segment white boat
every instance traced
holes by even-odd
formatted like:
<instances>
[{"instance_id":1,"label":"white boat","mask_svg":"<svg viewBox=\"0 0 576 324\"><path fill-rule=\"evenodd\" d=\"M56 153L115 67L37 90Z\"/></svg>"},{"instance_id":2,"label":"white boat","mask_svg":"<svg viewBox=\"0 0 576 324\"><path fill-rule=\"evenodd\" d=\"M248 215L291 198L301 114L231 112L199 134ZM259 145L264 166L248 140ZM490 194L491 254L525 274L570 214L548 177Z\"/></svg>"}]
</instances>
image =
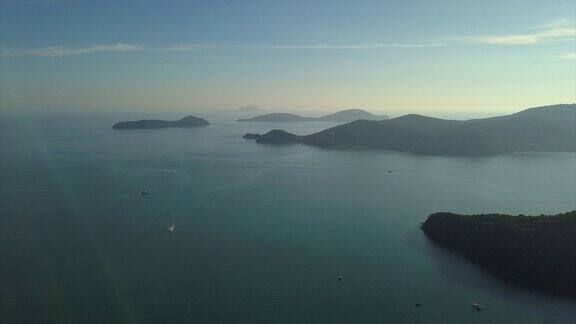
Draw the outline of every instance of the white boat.
<instances>
[{"instance_id":1,"label":"white boat","mask_svg":"<svg viewBox=\"0 0 576 324\"><path fill-rule=\"evenodd\" d=\"M473 303L472 305L472 309L473 308L479 311L483 309L483 306L479 303Z\"/></svg>"},{"instance_id":2,"label":"white boat","mask_svg":"<svg viewBox=\"0 0 576 324\"><path fill-rule=\"evenodd\" d=\"M173 232L175 228L175 224L173 223L169 225L168 224L167 229L169 232Z\"/></svg>"}]
</instances>

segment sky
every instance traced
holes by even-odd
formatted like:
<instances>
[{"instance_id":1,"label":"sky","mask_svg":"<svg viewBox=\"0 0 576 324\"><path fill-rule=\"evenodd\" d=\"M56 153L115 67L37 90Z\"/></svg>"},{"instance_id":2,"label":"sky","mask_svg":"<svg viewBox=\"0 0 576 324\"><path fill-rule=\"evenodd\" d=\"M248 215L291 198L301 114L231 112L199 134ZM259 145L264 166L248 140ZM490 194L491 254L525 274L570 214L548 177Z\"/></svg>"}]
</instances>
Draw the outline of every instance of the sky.
<instances>
[{"instance_id":1,"label":"sky","mask_svg":"<svg viewBox=\"0 0 576 324\"><path fill-rule=\"evenodd\" d=\"M114 1L21 1L1 0L0 5L0 108L4 111L33 110L81 110L118 109L139 110L228 109L253 104L271 111L332 111L348 108L360 108L375 112L392 113L479 112L488 113L511 112L530 107L576 101L576 1L466 1L290 2Z\"/></svg>"}]
</instances>

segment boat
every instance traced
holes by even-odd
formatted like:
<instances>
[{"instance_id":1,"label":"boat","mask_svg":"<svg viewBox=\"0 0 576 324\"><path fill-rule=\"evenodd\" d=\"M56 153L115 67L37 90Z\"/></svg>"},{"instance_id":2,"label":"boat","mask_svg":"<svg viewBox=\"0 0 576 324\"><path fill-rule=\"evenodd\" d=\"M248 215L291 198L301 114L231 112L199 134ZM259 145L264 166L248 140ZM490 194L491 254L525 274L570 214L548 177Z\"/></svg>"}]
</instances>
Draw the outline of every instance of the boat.
<instances>
[{"instance_id":1,"label":"boat","mask_svg":"<svg viewBox=\"0 0 576 324\"><path fill-rule=\"evenodd\" d=\"M175 228L175 224L173 223L169 225L168 224L167 229L169 232L173 232Z\"/></svg>"},{"instance_id":2,"label":"boat","mask_svg":"<svg viewBox=\"0 0 576 324\"><path fill-rule=\"evenodd\" d=\"M473 303L472 305L472 309L473 308L479 311L483 309L483 306L479 303Z\"/></svg>"},{"instance_id":3,"label":"boat","mask_svg":"<svg viewBox=\"0 0 576 324\"><path fill-rule=\"evenodd\" d=\"M146 189L142 190L140 193L141 195L145 195L149 194L149 191Z\"/></svg>"}]
</instances>

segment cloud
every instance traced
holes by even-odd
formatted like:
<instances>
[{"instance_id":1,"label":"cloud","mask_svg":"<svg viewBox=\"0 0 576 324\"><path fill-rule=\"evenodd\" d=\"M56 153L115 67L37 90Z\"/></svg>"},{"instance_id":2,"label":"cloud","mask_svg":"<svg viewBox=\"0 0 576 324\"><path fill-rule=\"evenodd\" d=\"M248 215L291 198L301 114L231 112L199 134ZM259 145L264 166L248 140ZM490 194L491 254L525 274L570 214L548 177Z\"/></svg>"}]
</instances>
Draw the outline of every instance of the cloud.
<instances>
[{"instance_id":1,"label":"cloud","mask_svg":"<svg viewBox=\"0 0 576 324\"><path fill-rule=\"evenodd\" d=\"M567 19L559 19L548 23L539 25L532 27L535 29L546 29L560 27L569 27L574 25L574 24L571 20Z\"/></svg>"},{"instance_id":2,"label":"cloud","mask_svg":"<svg viewBox=\"0 0 576 324\"><path fill-rule=\"evenodd\" d=\"M214 45L192 44L180 44L176 45L163 47L146 47L147 50L154 51L177 52L185 52L203 50L213 49L218 47L220 46Z\"/></svg>"},{"instance_id":3,"label":"cloud","mask_svg":"<svg viewBox=\"0 0 576 324\"><path fill-rule=\"evenodd\" d=\"M2 49L0 58L7 59L24 57L55 58L103 53L121 53L141 51L158 52L182 52L203 51L217 49L230 49L263 51L300 50L360 50L383 49L409 49L441 47L447 44L439 42L429 42L425 43L378 43L356 44L234 44L223 45L203 44L179 44L167 46L153 47L140 44L128 44L124 43L93 45L85 47L49 47L30 49ZM446 43L469 43L495 45L520 45L535 44L556 41L576 40L576 27L572 21L565 19L560 19L552 22L532 27L530 33L454 37L446 39Z\"/></svg>"},{"instance_id":4,"label":"cloud","mask_svg":"<svg viewBox=\"0 0 576 324\"><path fill-rule=\"evenodd\" d=\"M576 28L573 23L567 20L560 20L548 24L532 27L537 30L531 33L519 34L507 34L499 35L477 36L467 36L454 38L455 40L464 42L473 43L495 45L522 45L535 44L556 41L574 40L576 36Z\"/></svg>"},{"instance_id":5,"label":"cloud","mask_svg":"<svg viewBox=\"0 0 576 324\"><path fill-rule=\"evenodd\" d=\"M323 44L285 45L280 44L262 45L241 45L243 44L230 45L181 44L161 47L153 47L137 44L127 44L119 43L117 44L93 45L92 46L76 48L68 47L51 47L31 49L6 49L1 51L1 57L5 59L24 57L55 58L61 58L70 56L87 55L101 53L115 53L143 51L158 52L184 52L199 51L215 49L232 49L255 50L349 50L372 49L400 49L436 47L445 45L441 43L403 44L394 43L388 44L381 43L365 44L329 45Z\"/></svg>"},{"instance_id":6,"label":"cloud","mask_svg":"<svg viewBox=\"0 0 576 324\"><path fill-rule=\"evenodd\" d=\"M575 60L576 62L576 52L571 52L573 53L563 53L555 56L555 58L563 60Z\"/></svg>"},{"instance_id":7,"label":"cloud","mask_svg":"<svg viewBox=\"0 0 576 324\"><path fill-rule=\"evenodd\" d=\"M353 60L346 60L344 61L340 61L341 64L346 65L355 66L353 65L358 65L358 62Z\"/></svg>"},{"instance_id":8,"label":"cloud","mask_svg":"<svg viewBox=\"0 0 576 324\"><path fill-rule=\"evenodd\" d=\"M365 49L383 49L406 48L423 48L445 46L441 43L406 44L393 43L389 44L381 43L373 43L371 44L352 44L336 45L320 44L298 45L237 45L233 47L261 50L309 50L342 50Z\"/></svg>"},{"instance_id":9,"label":"cloud","mask_svg":"<svg viewBox=\"0 0 576 324\"><path fill-rule=\"evenodd\" d=\"M56 47L51 47L22 50L16 50L10 49L6 50L2 50L2 58L14 58L27 56L32 57L59 58L70 56L112 52L125 52L140 51L144 49L144 47L140 45L117 43L119 44L103 45L95 45L82 48Z\"/></svg>"}]
</instances>

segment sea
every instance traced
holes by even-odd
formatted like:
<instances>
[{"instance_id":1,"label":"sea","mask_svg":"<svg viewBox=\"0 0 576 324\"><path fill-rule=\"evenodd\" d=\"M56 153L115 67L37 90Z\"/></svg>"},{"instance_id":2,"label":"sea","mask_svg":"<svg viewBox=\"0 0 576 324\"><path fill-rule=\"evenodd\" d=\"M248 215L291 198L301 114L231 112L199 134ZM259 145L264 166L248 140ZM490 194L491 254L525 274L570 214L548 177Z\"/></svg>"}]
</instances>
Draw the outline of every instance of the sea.
<instances>
[{"instance_id":1,"label":"sea","mask_svg":"<svg viewBox=\"0 0 576 324\"><path fill-rule=\"evenodd\" d=\"M114 122L153 117L178 118L182 115L111 113L25 114L0 117L0 323L576 323L576 299L541 291L500 278L455 253L430 242L419 227L429 214L441 211L469 214L498 213L533 215L561 213L576 209L576 153L525 152L491 157L463 158L423 156L384 151L335 151L300 145L262 145L241 137L247 132L260 133L279 128L298 134L308 134L336 125L324 122L278 123L236 122L232 115L210 116L210 126L190 129L112 130ZM485 307L480 312L470 306L477 302Z\"/></svg>"}]
</instances>

